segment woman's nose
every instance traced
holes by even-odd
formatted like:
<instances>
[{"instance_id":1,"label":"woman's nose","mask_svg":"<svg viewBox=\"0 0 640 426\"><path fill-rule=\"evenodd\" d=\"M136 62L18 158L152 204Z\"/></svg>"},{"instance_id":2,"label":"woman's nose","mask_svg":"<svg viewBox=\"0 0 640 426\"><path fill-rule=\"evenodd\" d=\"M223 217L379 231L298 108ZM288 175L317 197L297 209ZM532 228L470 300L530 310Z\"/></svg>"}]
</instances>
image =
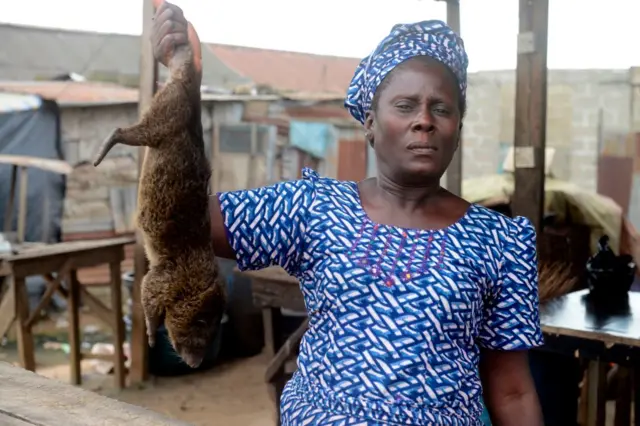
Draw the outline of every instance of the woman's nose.
<instances>
[{"instance_id":1,"label":"woman's nose","mask_svg":"<svg viewBox=\"0 0 640 426\"><path fill-rule=\"evenodd\" d=\"M428 132L432 132L435 128L434 120L432 114L428 109L424 109L417 114L412 130L417 131Z\"/></svg>"}]
</instances>

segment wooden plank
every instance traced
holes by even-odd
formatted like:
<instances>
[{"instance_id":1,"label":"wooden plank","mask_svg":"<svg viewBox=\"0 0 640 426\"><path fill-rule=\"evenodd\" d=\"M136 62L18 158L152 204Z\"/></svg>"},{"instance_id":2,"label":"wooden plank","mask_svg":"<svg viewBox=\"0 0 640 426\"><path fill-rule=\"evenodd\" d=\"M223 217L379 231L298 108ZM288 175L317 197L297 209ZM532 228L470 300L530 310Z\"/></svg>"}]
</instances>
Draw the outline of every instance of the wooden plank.
<instances>
[{"instance_id":1,"label":"wooden plank","mask_svg":"<svg viewBox=\"0 0 640 426\"><path fill-rule=\"evenodd\" d=\"M212 169L211 189L211 193L215 194L220 191L221 169L220 140L220 126L218 122L215 110L215 105L211 109L212 136L211 145L211 154L210 161Z\"/></svg>"},{"instance_id":2,"label":"wooden plank","mask_svg":"<svg viewBox=\"0 0 640 426\"><path fill-rule=\"evenodd\" d=\"M32 167L60 174L67 175L73 171L73 167L66 162L59 160L26 156L14 155L0 155L0 163L13 165L23 167Z\"/></svg>"},{"instance_id":3,"label":"wooden plank","mask_svg":"<svg viewBox=\"0 0 640 426\"><path fill-rule=\"evenodd\" d=\"M249 163L249 167L247 175L247 181L246 188L254 188L256 185L256 161L258 149L258 128L256 123L251 123L250 128L250 138L251 146L250 144Z\"/></svg>"},{"instance_id":4,"label":"wooden plank","mask_svg":"<svg viewBox=\"0 0 640 426\"><path fill-rule=\"evenodd\" d=\"M135 276L132 291L132 317L130 383L139 383L147 380L148 376L147 354L148 350L145 321L141 303L141 282L148 269L148 263L144 250L142 233L136 228L136 243L134 255L134 268ZM139 116L141 117L150 106L157 89L158 65L154 57L150 38L155 10L152 0L143 0L143 26L141 38L141 52L139 98ZM138 176L140 176L144 160L145 148L139 148L138 153Z\"/></svg>"},{"instance_id":5,"label":"wooden plank","mask_svg":"<svg viewBox=\"0 0 640 426\"><path fill-rule=\"evenodd\" d=\"M113 262L108 266L110 267L111 289L111 312L114 323L115 321L114 334L114 376L116 388L120 390L125 387L125 375L123 346L125 339L125 332L124 328L122 304L122 294L121 271L119 262Z\"/></svg>"},{"instance_id":6,"label":"wooden plank","mask_svg":"<svg viewBox=\"0 0 640 426\"><path fill-rule=\"evenodd\" d=\"M56 254L47 256L33 257L16 260L12 259L6 262L11 264L15 276L43 275L60 270L67 259L72 258L71 267L77 269L93 267L115 261L121 262L124 258L124 251L122 246L110 247L92 248L71 253Z\"/></svg>"},{"instance_id":7,"label":"wooden plank","mask_svg":"<svg viewBox=\"0 0 640 426\"><path fill-rule=\"evenodd\" d=\"M31 328L26 325L29 315L29 303L26 286L25 279L11 276L4 278L11 283L9 284L14 286L15 296L15 306L17 330L17 338L19 357L23 368L30 371L35 371L34 343Z\"/></svg>"},{"instance_id":8,"label":"wooden plank","mask_svg":"<svg viewBox=\"0 0 640 426\"><path fill-rule=\"evenodd\" d=\"M27 207L28 193L28 171L26 167L20 167L19 172L19 204L17 230L17 240L20 244L25 241L26 224Z\"/></svg>"},{"instance_id":9,"label":"wooden plank","mask_svg":"<svg viewBox=\"0 0 640 426\"><path fill-rule=\"evenodd\" d=\"M519 12L520 24L518 39L518 53L516 78L515 125L515 187L512 204L513 214L528 217L531 221L540 234L544 203L544 178L547 89L547 49L548 27L548 0L520 0Z\"/></svg>"},{"instance_id":10,"label":"wooden plank","mask_svg":"<svg viewBox=\"0 0 640 426\"><path fill-rule=\"evenodd\" d=\"M12 325L16 317L15 304L15 287L13 284L13 280L9 279L4 279L4 277L0 277L0 283L3 278L5 282L4 287L6 288L0 302L0 339L6 334Z\"/></svg>"},{"instance_id":11,"label":"wooden plank","mask_svg":"<svg viewBox=\"0 0 640 426\"><path fill-rule=\"evenodd\" d=\"M462 187L462 162L463 152L462 133L460 136L460 144L454 155L450 164L446 172L446 186L447 190L459 196L461 195ZM460 21L460 6L458 0L447 0L447 24L452 30L460 35L461 34Z\"/></svg>"},{"instance_id":12,"label":"wooden plank","mask_svg":"<svg viewBox=\"0 0 640 426\"><path fill-rule=\"evenodd\" d=\"M131 237L118 237L114 238L86 241L73 241L44 245L40 245L36 247L26 249L16 255L0 255L0 260L11 262L33 259L42 259L43 257L75 254L92 250L103 249L107 249L130 244L134 241Z\"/></svg>"},{"instance_id":13,"label":"wooden plank","mask_svg":"<svg viewBox=\"0 0 640 426\"><path fill-rule=\"evenodd\" d=\"M263 280L269 280L278 281L287 284L298 286L299 284L298 280L294 277L290 275L281 267L276 266L274 267L270 267L259 270L240 271L237 267L233 268L235 273L239 273L247 276L251 278L255 278Z\"/></svg>"},{"instance_id":14,"label":"wooden plank","mask_svg":"<svg viewBox=\"0 0 640 426\"><path fill-rule=\"evenodd\" d=\"M586 426L605 426L606 405L606 364L598 361L590 361L588 367L588 378L587 382L588 388L588 394L587 417Z\"/></svg>"},{"instance_id":15,"label":"wooden plank","mask_svg":"<svg viewBox=\"0 0 640 426\"><path fill-rule=\"evenodd\" d=\"M127 230L125 213L124 212L124 201L122 192L121 188L110 188L109 193L109 199L111 212L112 214L114 231L119 234L126 232Z\"/></svg>"},{"instance_id":16,"label":"wooden plank","mask_svg":"<svg viewBox=\"0 0 640 426\"><path fill-rule=\"evenodd\" d=\"M280 347L275 355L268 364L265 374L265 381L268 383L272 383L277 377L279 375L285 372L286 362L294 356L308 327L309 322L309 318L305 318L301 325L288 337L284 344Z\"/></svg>"},{"instance_id":17,"label":"wooden plank","mask_svg":"<svg viewBox=\"0 0 640 426\"><path fill-rule=\"evenodd\" d=\"M149 410L99 395L93 392L58 381L49 379L13 366L4 362L0 362L0 412L7 416L21 420L27 425L31 424L43 426L84 426L91 425L112 426L132 425L141 426L189 426L188 423L178 421Z\"/></svg>"},{"instance_id":18,"label":"wooden plank","mask_svg":"<svg viewBox=\"0 0 640 426\"><path fill-rule=\"evenodd\" d=\"M78 385L82 384L81 377L81 344L79 315L80 313L80 283L77 278L77 270L71 270L67 275L67 283L69 287L69 297L67 297L69 322L68 327L70 352L69 357L71 384Z\"/></svg>"},{"instance_id":19,"label":"wooden plank","mask_svg":"<svg viewBox=\"0 0 640 426\"><path fill-rule=\"evenodd\" d=\"M8 413L3 413L0 408L0 425L7 426L33 426L38 424L28 421L24 420L19 417L15 417Z\"/></svg>"},{"instance_id":20,"label":"wooden plank","mask_svg":"<svg viewBox=\"0 0 640 426\"><path fill-rule=\"evenodd\" d=\"M137 185L130 185L123 188L124 211L124 215L126 223L126 233L131 233L135 232L135 220L137 197Z\"/></svg>"},{"instance_id":21,"label":"wooden plank","mask_svg":"<svg viewBox=\"0 0 640 426\"><path fill-rule=\"evenodd\" d=\"M10 192L6 208L5 210L4 225L3 229L5 233L9 233L12 229L13 212L14 208L16 187L18 168L15 164L12 168L12 171L10 185Z\"/></svg>"}]
</instances>

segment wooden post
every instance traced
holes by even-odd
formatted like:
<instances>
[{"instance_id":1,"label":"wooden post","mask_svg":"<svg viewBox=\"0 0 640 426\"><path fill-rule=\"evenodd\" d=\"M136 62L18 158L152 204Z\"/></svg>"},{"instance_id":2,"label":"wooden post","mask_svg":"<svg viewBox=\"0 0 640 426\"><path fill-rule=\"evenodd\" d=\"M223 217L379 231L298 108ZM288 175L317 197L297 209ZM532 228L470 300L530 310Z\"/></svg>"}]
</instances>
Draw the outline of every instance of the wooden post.
<instances>
[{"instance_id":1,"label":"wooden post","mask_svg":"<svg viewBox=\"0 0 640 426\"><path fill-rule=\"evenodd\" d=\"M141 282L148 269L148 263L144 251L141 233L136 229L136 242L134 254L134 271L135 277L132 292L132 311L131 354L130 383L145 382L148 378L148 343L144 315L141 304ZM139 117L143 114L150 105L157 88L158 67L153 55L150 37L155 9L151 0L143 0L143 29L141 37L141 50L139 96ZM138 176L140 176L146 148L140 148L138 154Z\"/></svg>"},{"instance_id":2,"label":"wooden post","mask_svg":"<svg viewBox=\"0 0 640 426\"><path fill-rule=\"evenodd\" d=\"M518 54L516 80L514 158L515 172L515 186L512 204L513 215L521 215L531 220L539 235L540 234L544 205L544 187L547 87L547 50L548 28L548 0L520 0L519 12Z\"/></svg>"},{"instance_id":3,"label":"wooden post","mask_svg":"<svg viewBox=\"0 0 640 426\"><path fill-rule=\"evenodd\" d=\"M220 127L215 110L216 110L215 104L212 105L210 114L211 126L211 133L212 137L211 144L211 151L210 162L212 170L211 190L211 194L214 195L221 190L221 163L222 165L220 154Z\"/></svg>"},{"instance_id":4,"label":"wooden post","mask_svg":"<svg viewBox=\"0 0 640 426\"><path fill-rule=\"evenodd\" d=\"M454 194L460 196L462 192L462 151L463 147L461 134L459 147L456 151L446 172L446 189ZM460 7L459 0L437 0L440 1L446 1L447 5L447 25L455 32L459 35L461 34L460 27Z\"/></svg>"}]
</instances>

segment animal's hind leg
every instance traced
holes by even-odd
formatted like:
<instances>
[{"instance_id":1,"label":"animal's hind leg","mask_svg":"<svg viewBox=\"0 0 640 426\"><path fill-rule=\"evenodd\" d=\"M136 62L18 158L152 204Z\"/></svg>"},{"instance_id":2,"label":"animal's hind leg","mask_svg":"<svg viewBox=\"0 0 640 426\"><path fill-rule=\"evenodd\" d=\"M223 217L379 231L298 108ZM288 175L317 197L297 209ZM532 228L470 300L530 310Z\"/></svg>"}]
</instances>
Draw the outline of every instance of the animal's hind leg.
<instances>
[{"instance_id":1,"label":"animal's hind leg","mask_svg":"<svg viewBox=\"0 0 640 426\"><path fill-rule=\"evenodd\" d=\"M147 146L148 142L143 131L142 130L140 124L137 124L127 128L118 128L111 132L111 133L101 144L96 155L93 163L94 167L99 165L105 157L115 145L120 143L131 146Z\"/></svg>"}]
</instances>

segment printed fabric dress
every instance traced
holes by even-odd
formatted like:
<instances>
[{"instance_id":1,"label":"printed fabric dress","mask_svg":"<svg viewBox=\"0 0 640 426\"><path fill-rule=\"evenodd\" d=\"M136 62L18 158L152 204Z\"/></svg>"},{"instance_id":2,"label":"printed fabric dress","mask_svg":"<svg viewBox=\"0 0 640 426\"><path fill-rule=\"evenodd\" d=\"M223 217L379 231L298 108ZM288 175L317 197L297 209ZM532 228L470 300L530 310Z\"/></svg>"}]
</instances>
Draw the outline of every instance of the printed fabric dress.
<instances>
[{"instance_id":1,"label":"printed fabric dress","mask_svg":"<svg viewBox=\"0 0 640 426\"><path fill-rule=\"evenodd\" d=\"M497 350L522 350L543 344L538 311L536 238L534 228L525 217L510 218L473 204L462 219L445 229L431 231L396 227L371 222L361 205L357 183L320 177L313 170L303 169L303 178L251 190L232 191L218 194L230 244L236 252L240 270L259 269L277 264L299 279L310 321L300 346L297 371L285 387L281 401L281 425L482 425L482 390L478 372L479 347Z\"/></svg>"}]
</instances>

